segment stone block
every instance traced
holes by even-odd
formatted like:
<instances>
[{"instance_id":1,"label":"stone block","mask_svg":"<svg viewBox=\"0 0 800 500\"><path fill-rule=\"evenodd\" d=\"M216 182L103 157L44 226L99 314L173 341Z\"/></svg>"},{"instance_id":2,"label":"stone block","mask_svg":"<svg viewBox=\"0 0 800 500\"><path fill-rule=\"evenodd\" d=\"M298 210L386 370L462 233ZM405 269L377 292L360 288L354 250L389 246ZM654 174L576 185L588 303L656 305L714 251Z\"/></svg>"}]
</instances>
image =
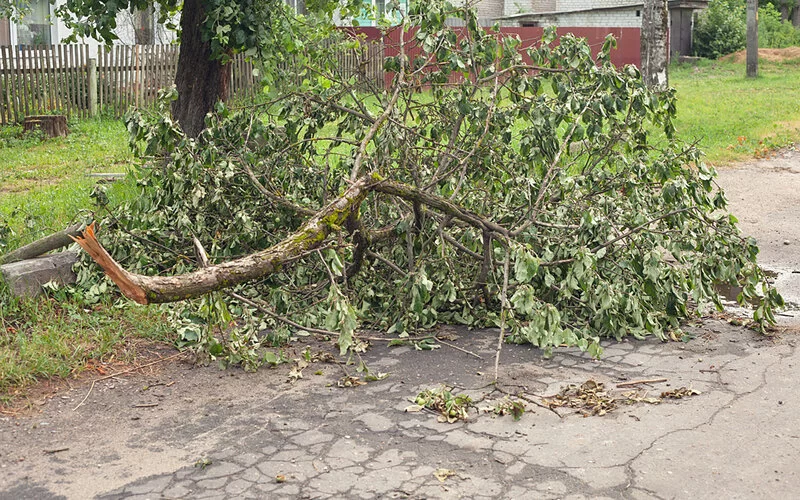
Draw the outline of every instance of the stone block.
<instances>
[{"instance_id":1,"label":"stone block","mask_svg":"<svg viewBox=\"0 0 800 500\"><path fill-rule=\"evenodd\" d=\"M42 285L52 281L61 284L70 284L76 282L76 276L71 267L77 262L78 255L74 252L61 252L7 264L0 266L0 276L7 284L14 295L18 297L34 297L42 292Z\"/></svg>"}]
</instances>

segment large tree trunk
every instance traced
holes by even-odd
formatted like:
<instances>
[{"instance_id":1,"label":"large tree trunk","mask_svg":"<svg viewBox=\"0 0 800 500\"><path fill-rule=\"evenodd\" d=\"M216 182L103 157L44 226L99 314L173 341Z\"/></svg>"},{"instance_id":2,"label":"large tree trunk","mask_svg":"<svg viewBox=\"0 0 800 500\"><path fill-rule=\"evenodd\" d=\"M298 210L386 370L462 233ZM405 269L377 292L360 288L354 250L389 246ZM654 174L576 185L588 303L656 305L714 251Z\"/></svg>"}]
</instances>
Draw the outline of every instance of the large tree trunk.
<instances>
[{"instance_id":1,"label":"large tree trunk","mask_svg":"<svg viewBox=\"0 0 800 500\"><path fill-rule=\"evenodd\" d=\"M212 59L211 47L209 41L203 39L201 26L206 16L203 0L186 0L182 9L181 22L181 46L175 80L179 98L172 104L172 113L184 132L191 137L197 137L205 127L204 122L205 115L212 110L217 101L227 98L230 76L230 66L221 64L219 60Z\"/></svg>"},{"instance_id":2,"label":"large tree trunk","mask_svg":"<svg viewBox=\"0 0 800 500\"><path fill-rule=\"evenodd\" d=\"M641 34L641 71L644 82L653 90L662 91L668 89L668 74L667 70L669 50L668 43L669 21L667 0L645 0L643 10Z\"/></svg>"}]
</instances>

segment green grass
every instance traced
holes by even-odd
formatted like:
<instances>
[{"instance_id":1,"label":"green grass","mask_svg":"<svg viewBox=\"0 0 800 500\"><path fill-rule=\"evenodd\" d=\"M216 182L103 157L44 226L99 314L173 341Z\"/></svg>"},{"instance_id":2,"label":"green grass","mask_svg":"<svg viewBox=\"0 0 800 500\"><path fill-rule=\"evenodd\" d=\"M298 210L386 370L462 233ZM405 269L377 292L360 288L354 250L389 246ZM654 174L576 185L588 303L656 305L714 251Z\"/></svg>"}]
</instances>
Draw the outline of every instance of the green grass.
<instances>
[{"instance_id":1,"label":"green grass","mask_svg":"<svg viewBox=\"0 0 800 500\"><path fill-rule=\"evenodd\" d=\"M134 357L136 339L169 341L170 333L160 310L155 307L146 308L126 303L125 307L115 307L111 294L98 304L90 305L62 291L34 299L16 300L0 285L0 404L14 403L34 381L45 378L65 378L80 373L91 360L100 361ZM43 139L35 134L23 135L19 127L0 128L0 251L11 250L52 232L66 227L93 206L90 195L98 180L87 175L93 172L125 172L132 159L124 125L120 120L99 119L71 122L67 138ZM135 194L135 189L124 181L111 186L108 193L110 200L118 202ZM12 230L10 235L2 231L4 226Z\"/></svg>"},{"instance_id":2,"label":"green grass","mask_svg":"<svg viewBox=\"0 0 800 500\"><path fill-rule=\"evenodd\" d=\"M148 308L127 303L122 307L116 307L109 302L89 306L68 298L61 292L55 292L54 296L23 300L10 299L5 291L0 290L0 405L11 403L39 378L66 378L80 374L92 359L98 363L107 361L130 362L136 357L137 339L164 341L168 339L168 332L157 308Z\"/></svg>"},{"instance_id":3,"label":"green grass","mask_svg":"<svg viewBox=\"0 0 800 500\"><path fill-rule=\"evenodd\" d=\"M0 128L0 225L5 221L14 233L7 243L10 249L27 243L43 235L66 227L82 212L92 207L89 196L97 181L87 175L94 172L125 172L133 158L127 144L127 134L123 123L118 120L99 119L70 122L70 134L65 138L42 139L39 135L23 135L20 127ZM113 187L114 196L126 196L127 186L121 185Z\"/></svg>"},{"instance_id":4,"label":"green grass","mask_svg":"<svg viewBox=\"0 0 800 500\"><path fill-rule=\"evenodd\" d=\"M716 164L724 164L747 159L766 154L771 150L800 140L800 61L796 60L780 63L768 62L761 59L759 67L759 77L751 79L745 78L745 64L726 61L702 61L697 65L673 65L670 69L670 84L678 90L678 113L676 125L680 137L688 141L699 141L700 147L707 155L707 161Z\"/></svg>"}]
</instances>

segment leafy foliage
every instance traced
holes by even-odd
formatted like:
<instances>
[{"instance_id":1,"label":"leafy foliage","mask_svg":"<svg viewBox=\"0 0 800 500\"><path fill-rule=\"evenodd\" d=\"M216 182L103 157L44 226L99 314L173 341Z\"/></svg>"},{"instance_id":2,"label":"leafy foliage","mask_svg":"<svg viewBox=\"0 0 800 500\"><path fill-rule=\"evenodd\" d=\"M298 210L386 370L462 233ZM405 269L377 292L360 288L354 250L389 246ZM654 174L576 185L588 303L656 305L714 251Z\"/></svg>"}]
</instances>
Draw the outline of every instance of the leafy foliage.
<instances>
[{"instance_id":1,"label":"leafy foliage","mask_svg":"<svg viewBox=\"0 0 800 500\"><path fill-rule=\"evenodd\" d=\"M699 14L694 29L694 45L695 53L699 56L715 59L721 56L743 49L746 43L746 15L744 3L736 0L711 0L707 9Z\"/></svg>"},{"instance_id":2,"label":"leafy foliage","mask_svg":"<svg viewBox=\"0 0 800 500\"><path fill-rule=\"evenodd\" d=\"M167 0L156 2L149 0L119 0L109 1L87 0L68 0L56 9L56 13L71 31L68 41L76 41L86 36L109 43L119 38L116 33L118 13L129 9L145 10L152 5L156 8L158 22L174 30L179 30L175 20L182 9L201 9L203 22L200 27L203 40L210 42L211 58L227 61L231 55L242 52L251 57L255 57L262 61L280 58L284 53L292 51L299 40L296 36L297 22L288 4L279 0L197 0L190 2ZM309 3L312 11L311 17L330 17L338 3L321 0ZM340 12L346 14L356 8L353 1L341 3Z\"/></svg>"},{"instance_id":3,"label":"leafy foliage","mask_svg":"<svg viewBox=\"0 0 800 500\"><path fill-rule=\"evenodd\" d=\"M215 351L216 355L258 361L259 331L302 327L335 330L343 353L355 346L358 327L370 327L403 335L445 322L476 326L505 325L512 341L531 343L545 350L572 344L600 356L599 338L654 335L665 340L681 320L710 305L720 306L715 283L740 283L745 289L739 301L758 300L755 318L761 325L774 321L772 310L783 302L756 264L756 242L740 236L710 167L702 163L700 151L674 137L675 92L650 93L635 67L615 68L608 58L616 43L610 37L595 58L585 40L547 32L540 44L521 52L519 39L480 29L474 12L438 2L415 3L402 27L406 41L385 64L396 76L389 90L359 86L356 77L343 77L320 51L312 68L299 68L304 80L287 89L271 88L268 102L236 111L220 106L197 139L187 138L166 114L168 94L159 113L128 117L134 146L145 161L134 174L142 193L136 200L114 209L105 222L105 245L122 265L143 274L178 274L197 269L193 238L202 242L213 264L277 244L359 178L372 178L368 197L337 234L286 267L234 291L246 301L220 297L213 307L238 313L229 317L210 312L208 299L184 304L180 315L206 325L217 324L217 337L245 324L247 341ZM459 16L467 27L454 30L446 21Z\"/></svg>"},{"instance_id":4,"label":"leafy foliage","mask_svg":"<svg viewBox=\"0 0 800 500\"><path fill-rule=\"evenodd\" d=\"M746 16L745 3L741 0L710 0L708 9L700 13L694 28L694 39L695 53L699 56L715 59L722 56L744 49L746 44ZM784 48L800 44L800 29L793 26L791 22L782 19L781 14L773 3L764 3L758 10L758 44L760 48ZM789 8L797 8L794 2L790 2Z\"/></svg>"},{"instance_id":5,"label":"leafy foliage","mask_svg":"<svg viewBox=\"0 0 800 500\"><path fill-rule=\"evenodd\" d=\"M759 47L768 48L783 48L800 45L800 29L793 26L791 22L782 19L781 14L773 4L766 4L758 9L758 39Z\"/></svg>"}]
</instances>

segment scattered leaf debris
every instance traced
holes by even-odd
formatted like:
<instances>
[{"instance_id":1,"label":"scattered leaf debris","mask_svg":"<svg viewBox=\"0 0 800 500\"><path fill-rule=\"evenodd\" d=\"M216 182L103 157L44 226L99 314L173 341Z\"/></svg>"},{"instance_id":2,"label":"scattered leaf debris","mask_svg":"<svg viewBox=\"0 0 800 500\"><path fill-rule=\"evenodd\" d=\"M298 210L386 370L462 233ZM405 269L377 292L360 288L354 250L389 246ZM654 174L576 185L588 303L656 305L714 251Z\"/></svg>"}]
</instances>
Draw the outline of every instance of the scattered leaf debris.
<instances>
[{"instance_id":1,"label":"scattered leaf debris","mask_svg":"<svg viewBox=\"0 0 800 500\"><path fill-rule=\"evenodd\" d=\"M338 387L346 388L350 388L355 387L367 384L358 377L352 376L348 376L342 377L337 383Z\"/></svg>"},{"instance_id":2,"label":"scattered leaf debris","mask_svg":"<svg viewBox=\"0 0 800 500\"><path fill-rule=\"evenodd\" d=\"M441 482L445 482L449 478L458 474L455 470L442 468L438 468L433 474Z\"/></svg>"},{"instance_id":3,"label":"scattered leaf debris","mask_svg":"<svg viewBox=\"0 0 800 500\"><path fill-rule=\"evenodd\" d=\"M682 387L677 389L662 392L659 397L647 397L647 391L633 391L625 392L616 396L606 389L603 383L590 379L581 384L570 384L566 386L557 394L542 398L543 403L551 409L566 407L575 409L585 417L592 416L602 416L616 409L621 405L630 405L639 403L656 404L662 403L664 399L680 399L701 393L691 388Z\"/></svg>"},{"instance_id":4,"label":"scattered leaf debris","mask_svg":"<svg viewBox=\"0 0 800 500\"><path fill-rule=\"evenodd\" d=\"M427 408L439 414L438 420L441 422L453 423L459 420L468 420L468 410L473 404L471 398L465 395L453 394L451 388L442 386L435 389L428 389L419 393L415 398L414 403L421 407ZM407 407L406 411L410 411Z\"/></svg>"},{"instance_id":5,"label":"scattered leaf debris","mask_svg":"<svg viewBox=\"0 0 800 500\"><path fill-rule=\"evenodd\" d=\"M495 402L491 405L480 408L480 411L487 413L491 413L497 416L511 415L514 421L519 421L526 410L525 402L518 400L513 400L507 396L502 399Z\"/></svg>"},{"instance_id":6,"label":"scattered leaf debris","mask_svg":"<svg viewBox=\"0 0 800 500\"><path fill-rule=\"evenodd\" d=\"M660 396L663 399L680 399L700 394L700 392L693 389L684 387L680 387L680 388L672 390L662 392Z\"/></svg>"}]
</instances>

